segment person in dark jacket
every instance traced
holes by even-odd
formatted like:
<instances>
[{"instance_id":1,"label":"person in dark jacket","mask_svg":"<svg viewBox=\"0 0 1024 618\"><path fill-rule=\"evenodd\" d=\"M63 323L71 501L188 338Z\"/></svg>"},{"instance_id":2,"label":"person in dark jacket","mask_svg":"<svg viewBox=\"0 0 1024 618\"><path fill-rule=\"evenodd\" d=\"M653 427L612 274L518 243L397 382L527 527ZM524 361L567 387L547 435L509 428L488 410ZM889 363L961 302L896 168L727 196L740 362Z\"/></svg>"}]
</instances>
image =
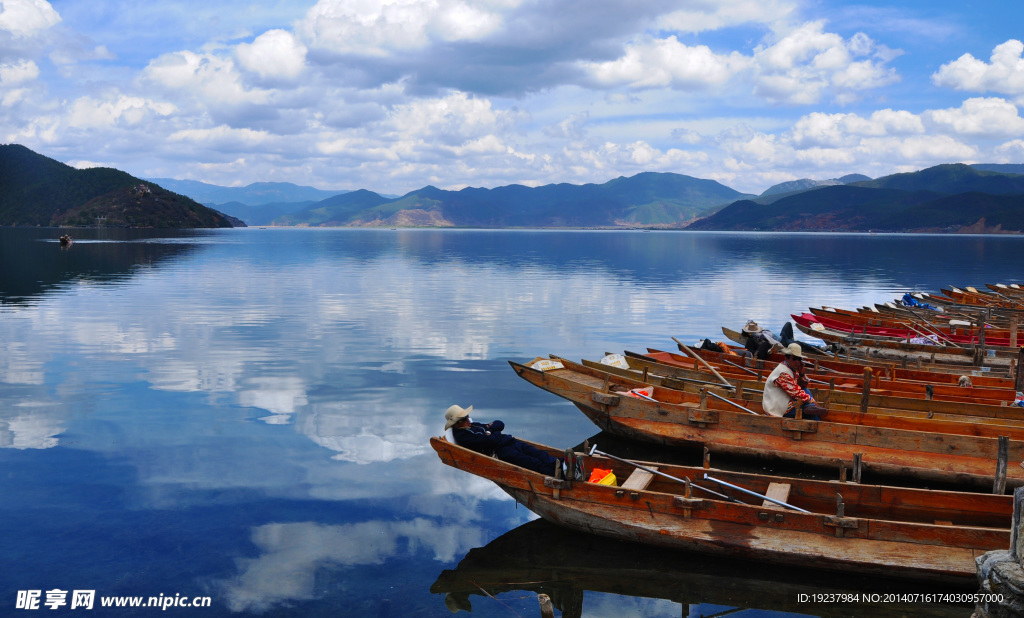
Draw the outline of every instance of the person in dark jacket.
<instances>
[{"instance_id":1,"label":"person in dark jacket","mask_svg":"<svg viewBox=\"0 0 1024 618\"><path fill-rule=\"evenodd\" d=\"M503 421L495 420L487 424L472 421L468 414L472 411L472 405L464 409L457 405L451 405L445 413L446 422L445 429L451 431L456 444L489 456L494 456L503 461L549 476L554 475L556 467L562 468L564 461L511 436L502 433L505 427Z\"/></svg>"}]
</instances>

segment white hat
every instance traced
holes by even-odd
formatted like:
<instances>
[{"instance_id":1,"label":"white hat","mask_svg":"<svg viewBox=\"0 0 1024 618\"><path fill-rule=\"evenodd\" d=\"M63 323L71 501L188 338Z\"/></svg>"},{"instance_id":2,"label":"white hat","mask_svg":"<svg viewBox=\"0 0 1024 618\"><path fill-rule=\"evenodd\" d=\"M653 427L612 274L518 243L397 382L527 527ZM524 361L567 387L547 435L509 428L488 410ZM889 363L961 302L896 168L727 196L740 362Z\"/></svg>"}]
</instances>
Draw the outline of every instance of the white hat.
<instances>
[{"instance_id":1,"label":"white hat","mask_svg":"<svg viewBox=\"0 0 1024 618\"><path fill-rule=\"evenodd\" d=\"M446 420L445 431L451 428L458 422L469 415L473 408L472 405L465 409L457 405L452 405L446 410L445 415Z\"/></svg>"},{"instance_id":2,"label":"white hat","mask_svg":"<svg viewBox=\"0 0 1024 618\"><path fill-rule=\"evenodd\" d=\"M794 342L782 349L782 353L788 356L792 356L797 357L802 359L803 355L801 346L798 343Z\"/></svg>"},{"instance_id":3,"label":"white hat","mask_svg":"<svg viewBox=\"0 0 1024 618\"><path fill-rule=\"evenodd\" d=\"M758 332L761 330L759 326L756 322L752 320L748 320L742 329L743 332L747 334L753 334Z\"/></svg>"}]
</instances>

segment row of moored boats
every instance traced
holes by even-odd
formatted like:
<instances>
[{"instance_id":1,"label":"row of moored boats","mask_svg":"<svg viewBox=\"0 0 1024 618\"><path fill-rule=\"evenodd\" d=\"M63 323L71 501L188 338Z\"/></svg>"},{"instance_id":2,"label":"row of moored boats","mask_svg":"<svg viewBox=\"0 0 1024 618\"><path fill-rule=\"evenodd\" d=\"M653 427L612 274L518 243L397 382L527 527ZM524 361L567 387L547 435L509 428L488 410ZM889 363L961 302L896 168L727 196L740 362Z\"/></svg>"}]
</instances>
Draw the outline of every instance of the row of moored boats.
<instances>
[{"instance_id":1,"label":"row of moored boats","mask_svg":"<svg viewBox=\"0 0 1024 618\"><path fill-rule=\"evenodd\" d=\"M680 342L671 350L649 348L576 361L556 356L509 363L520 378L570 401L606 434L653 444L703 448L703 458L688 466L625 459L586 445L567 455L588 470L611 470L618 482L610 485L565 478L556 469L547 477L435 437L431 442L443 462L492 481L542 518L577 529L649 544L809 566L965 582L975 578L975 560L987 551L1009 548L1013 502L1007 491L1024 484L1024 371L1017 325L1024 320L1024 285L993 284L984 289L952 287L937 294L918 293L862 309L815 308L791 317L798 330L822 343L801 343L812 396L829 413L819 420L768 415L760 406L766 378L783 358L778 345L761 359L752 354L757 331L723 329L724 341ZM722 457L793 462L816 479L712 468L711 464ZM561 450L536 445L560 456Z\"/></svg>"}]
</instances>

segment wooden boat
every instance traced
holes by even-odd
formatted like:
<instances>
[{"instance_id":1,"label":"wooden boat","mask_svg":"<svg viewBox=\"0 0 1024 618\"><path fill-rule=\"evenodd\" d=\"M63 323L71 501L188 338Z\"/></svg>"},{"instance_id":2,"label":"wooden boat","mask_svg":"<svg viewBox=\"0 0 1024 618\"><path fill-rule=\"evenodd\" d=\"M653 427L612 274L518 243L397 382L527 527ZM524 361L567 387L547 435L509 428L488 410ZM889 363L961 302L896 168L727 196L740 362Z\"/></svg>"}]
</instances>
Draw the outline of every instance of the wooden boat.
<instances>
[{"instance_id":1,"label":"wooden boat","mask_svg":"<svg viewBox=\"0 0 1024 618\"><path fill-rule=\"evenodd\" d=\"M876 473L983 487L1024 485L1024 443L1019 428L880 415L831 413L824 421L763 416L754 402L728 403L706 396L702 404L694 404L678 391L664 389L647 400L625 394L647 384L600 372L561 367L543 371L510 360L515 373L536 386L570 401L601 429L626 438L664 444L702 444L711 451L788 460L822 466L853 469L857 460L863 467ZM1006 457L1000 462L1001 448Z\"/></svg>"},{"instance_id":2,"label":"wooden boat","mask_svg":"<svg viewBox=\"0 0 1024 618\"><path fill-rule=\"evenodd\" d=\"M912 372L923 371L930 375L945 374L956 376L951 379L946 377L940 379L956 383L960 375L968 375L972 377L993 377L1004 378L1007 374L1008 365L1000 368L997 372L994 367L972 365L973 359L957 356L955 363L946 358L943 362L932 362L928 354L910 354L895 352L888 350L880 351L845 345L841 342L851 338L845 333L835 333L835 340L825 337L826 342L830 351L826 352L827 358L816 355L808 358L810 363L819 363L824 366L845 373L861 373L866 365L872 367L875 374L890 378L912 378ZM731 341L740 341L739 332L722 326L722 333ZM1002 387L1005 383L992 382L982 383L978 385ZM780 354L771 354L769 360L780 361L784 357ZM862 337L852 337L853 342L860 341Z\"/></svg>"},{"instance_id":3,"label":"wooden boat","mask_svg":"<svg viewBox=\"0 0 1024 618\"><path fill-rule=\"evenodd\" d=\"M969 287L965 289L952 287L948 289L941 290L944 295L960 304L1002 308L1005 309L1024 309L1024 303L1020 299L1016 299L992 293L984 293L974 288Z\"/></svg>"},{"instance_id":4,"label":"wooden boat","mask_svg":"<svg viewBox=\"0 0 1024 618\"><path fill-rule=\"evenodd\" d=\"M482 546L471 549L454 569L443 570L429 589L432 594L444 594L448 609L477 610L509 601L508 595L498 602L493 599L502 593L517 593L512 598L546 593L563 618L582 618L587 605L592 612L602 601L586 593L602 593L642 599L660 599L688 607L703 604L722 607L720 615L747 610L806 614L811 605L806 600L816 593L860 598L857 608L876 618L904 618L911 615L950 618L962 618L971 611L968 604L924 603L917 594L935 593L935 588L927 583L891 577L868 577L795 566L773 570L740 558L721 557L633 543L573 530L538 519L519 526ZM850 604L814 603L813 614L824 617L845 618L850 615ZM954 592L976 592L977 584L972 581ZM877 599L865 598L865 590L879 595ZM522 604L535 604L533 598L526 598Z\"/></svg>"},{"instance_id":5,"label":"wooden boat","mask_svg":"<svg viewBox=\"0 0 1024 618\"><path fill-rule=\"evenodd\" d=\"M979 338L981 330L976 322L962 319L948 318L941 320L931 320L915 317L920 314L903 316L891 315L876 315L828 307L829 308L810 308L809 312L827 327L830 321L846 324L847 328L838 330L851 330L851 332L863 332L864 327L871 328L899 329L905 333L910 332L911 336L935 335L960 344L970 345L981 342ZM1009 341L1012 337L1011 328L989 327L984 329L987 344L996 344L998 340Z\"/></svg>"},{"instance_id":6,"label":"wooden boat","mask_svg":"<svg viewBox=\"0 0 1024 618\"><path fill-rule=\"evenodd\" d=\"M812 313L804 313L799 316L791 316L795 319L799 319L808 324L818 323L831 330L866 336L909 341L913 338L929 338L941 345L951 345L967 347L977 345L984 345L992 347L1011 347L1010 332L1004 329L984 330L984 341L979 333L960 334L949 332L948 328L944 330L933 327L927 328L907 326L877 325L862 322L858 323L846 320L841 315L829 316Z\"/></svg>"},{"instance_id":7,"label":"wooden boat","mask_svg":"<svg viewBox=\"0 0 1024 618\"><path fill-rule=\"evenodd\" d=\"M1009 547L1013 499L1008 496L890 487L835 481L810 480L651 463L641 464L647 471L610 458L585 456L585 467L609 469L624 481L620 487L547 477L434 437L429 441L443 463L491 481L537 515L557 525L604 536L658 546L795 565L957 582L975 580L975 558L988 551ZM735 487L762 495L755 498Z\"/></svg>"},{"instance_id":8,"label":"wooden boat","mask_svg":"<svg viewBox=\"0 0 1024 618\"><path fill-rule=\"evenodd\" d=\"M906 358L889 360L878 358L847 356L830 356L828 358L810 357L806 360L812 367L819 368L828 373L841 373L851 375L862 374L865 367L871 367L875 376L884 379L908 380L932 383L958 384L960 376L968 374L975 386L1008 389L1014 388L1015 380L1005 372L999 373L992 371L990 367L957 366L921 362L921 357L915 358L913 363L908 363ZM780 362L785 358L780 354L772 354L767 360ZM736 331L723 327L722 331L728 338ZM752 362L744 361L745 366L750 367ZM680 345L680 351L684 351Z\"/></svg>"},{"instance_id":9,"label":"wooden boat","mask_svg":"<svg viewBox=\"0 0 1024 618\"><path fill-rule=\"evenodd\" d=\"M1024 287L1016 283L1007 284L999 283L994 284L986 284L987 287L994 292L1014 297L1024 296Z\"/></svg>"},{"instance_id":10,"label":"wooden boat","mask_svg":"<svg viewBox=\"0 0 1024 618\"><path fill-rule=\"evenodd\" d=\"M1015 426L1024 426L1024 409L1014 406L977 404L967 405L957 402L897 397L879 394L872 388L865 401L863 393L849 392L812 387L811 392L815 399L830 410L913 417L917 418ZM656 354L640 354L626 351L624 357L629 369L619 369L599 362L583 360L581 365L654 385L699 394L701 389L710 389L718 395L738 401L760 401L764 385L763 378L768 374L762 372L762 378L722 372L722 376L734 388L726 388L716 376L681 362L674 363L660 362Z\"/></svg>"},{"instance_id":11,"label":"wooden boat","mask_svg":"<svg viewBox=\"0 0 1024 618\"><path fill-rule=\"evenodd\" d=\"M838 353L847 352L852 355L880 359L916 361L920 359L922 363L937 363L969 369L971 367L990 367L1005 372L1016 359L1019 350L1006 347L990 347L983 349L960 348L951 346L914 344L889 338L867 337L825 328L815 328L806 322L796 321L794 326L802 332L830 343Z\"/></svg>"},{"instance_id":12,"label":"wooden boat","mask_svg":"<svg viewBox=\"0 0 1024 618\"><path fill-rule=\"evenodd\" d=\"M932 382L904 379L893 379L880 372L874 374L869 366L856 374L823 371L824 367L819 365L817 372L809 361L805 366L811 387L818 390L828 390L836 394L839 400L852 403L864 392L867 384L869 395L896 398L881 407L907 407L900 404L903 399L913 399L999 406L1010 405L1015 399L1014 388L994 388L975 385L963 386L946 382ZM706 357L716 355L709 351L696 352L709 367L704 371L714 370L723 376L727 374L736 378L764 380L778 364L775 360L743 364L733 362L726 358L720 360ZM666 364L692 366L692 359L648 348L648 356Z\"/></svg>"},{"instance_id":13,"label":"wooden boat","mask_svg":"<svg viewBox=\"0 0 1024 618\"><path fill-rule=\"evenodd\" d=\"M860 366L856 373L848 373L828 367L837 363L818 363L808 360L804 366L812 385L822 388L860 393L863 389L865 381L869 381L870 393L878 395L888 395L897 397L998 405L1005 405L1014 401L1015 393L1012 385L997 388L978 385L960 386L945 380L932 381L892 378L894 371L866 371L873 368ZM649 348L648 355L667 364L707 366L722 374L743 378L767 376L783 358L753 361L727 357L720 353L708 350L689 350L704 362L699 364L693 359ZM917 372L916 377L929 378L926 372Z\"/></svg>"}]
</instances>

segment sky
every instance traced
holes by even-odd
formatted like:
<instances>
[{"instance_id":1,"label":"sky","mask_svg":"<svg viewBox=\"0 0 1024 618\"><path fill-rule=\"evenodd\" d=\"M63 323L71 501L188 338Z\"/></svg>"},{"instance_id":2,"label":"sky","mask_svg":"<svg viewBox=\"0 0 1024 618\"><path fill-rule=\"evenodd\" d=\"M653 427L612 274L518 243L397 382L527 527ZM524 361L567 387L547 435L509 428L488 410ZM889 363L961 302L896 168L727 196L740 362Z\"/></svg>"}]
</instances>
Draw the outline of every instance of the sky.
<instances>
[{"instance_id":1,"label":"sky","mask_svg":"<svg viewBox=\"0 0 1024 618\"><path fill-rule=\"evenodd\" d=\"M951 162L1024 163L1024 4L1018 0L867 2L835 0L272 0L256 1L0 0L0 143L16 143L79 168L109 165L142 178L189 179L233 187L258 182L289 182L325 189L365 189L398 195L429 185L445 188L598 183L651 170L713 179L742 192L759 193L773 184L801 178L828 179L854 173L877 177Z\"/></svg>"}]
</instances>

